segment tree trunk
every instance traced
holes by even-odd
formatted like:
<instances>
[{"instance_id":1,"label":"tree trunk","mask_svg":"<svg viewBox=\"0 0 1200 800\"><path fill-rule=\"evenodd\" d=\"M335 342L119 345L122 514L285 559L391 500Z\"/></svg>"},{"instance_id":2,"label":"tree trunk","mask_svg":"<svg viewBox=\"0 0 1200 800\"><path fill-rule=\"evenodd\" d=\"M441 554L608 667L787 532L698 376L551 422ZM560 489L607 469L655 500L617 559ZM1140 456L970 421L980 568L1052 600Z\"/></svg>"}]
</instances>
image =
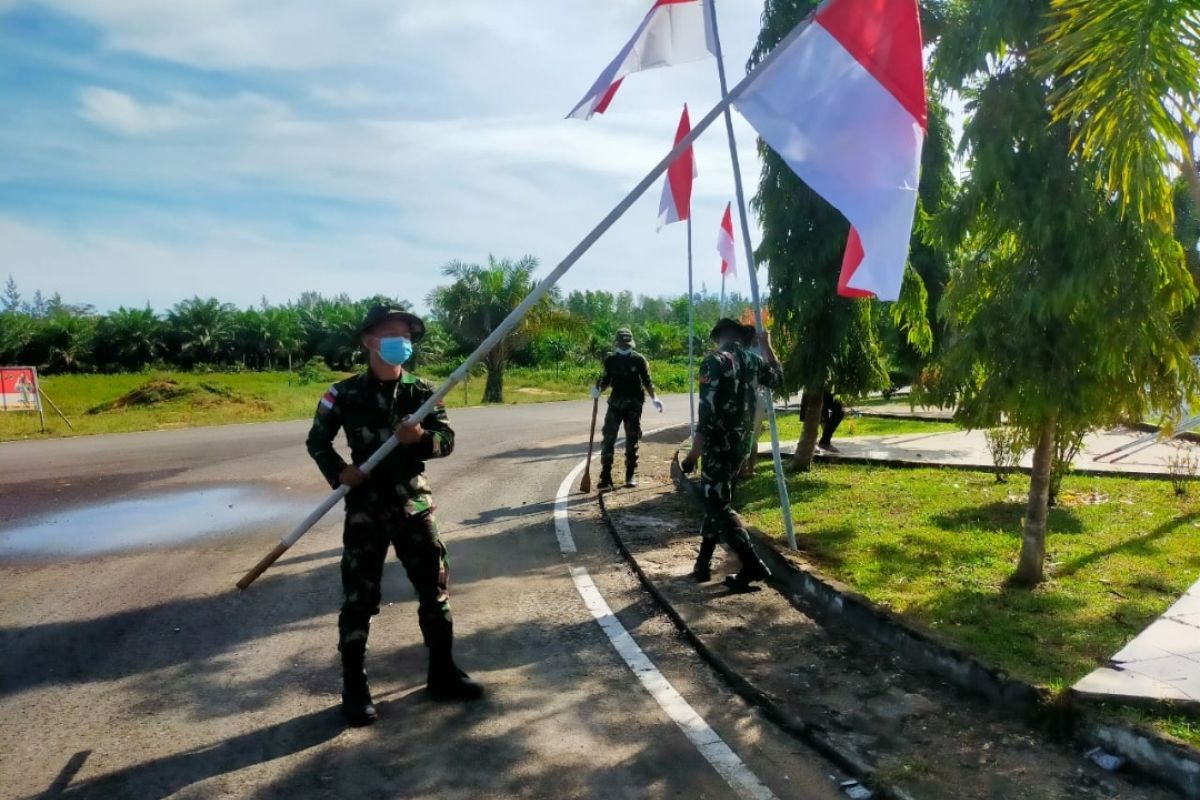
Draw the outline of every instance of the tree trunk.
<instances>
[{"instance_id":1,"label":"tree trunk","mask_svg":"<svg viewBox=\"0 0 1200 800\"><path fill-rule=\"evenodd\" d=\"M486 371L486 384L482 400L484 404L493 403L503 403L503 379L504 363L503 358L495 358L490 353L485 361Z\"/></svg>"},{"instance_id":2,"label":"tree trunk","mask_svg":"<svg viewBox=\"0 0 1200 800\"><path fill-rule=\"evenodd\" d=\"M1051 469L1054 456L1056 421L1052 416L1042 424L1033 455L1033 466L1023 531L1022 546L1017 568L1010 581L1014 585L1032 587L1041 583L1044 579L1045 546Z\"/></svg>"},{"instance_id":3,"label":"tree trunk","mask_svg":"<svg viewBox=\"0 0 1200 800\"><path fill-rule=\"evenodd\" d=\"M793 469L798 472L806 472L810 469L816 444L820 431L820 423L823 405L824 385L814 388L806 387L804 391L804 397L808 402L802 400L803 414L803 428L792 462Z\"/></svg>"}]
</instances>

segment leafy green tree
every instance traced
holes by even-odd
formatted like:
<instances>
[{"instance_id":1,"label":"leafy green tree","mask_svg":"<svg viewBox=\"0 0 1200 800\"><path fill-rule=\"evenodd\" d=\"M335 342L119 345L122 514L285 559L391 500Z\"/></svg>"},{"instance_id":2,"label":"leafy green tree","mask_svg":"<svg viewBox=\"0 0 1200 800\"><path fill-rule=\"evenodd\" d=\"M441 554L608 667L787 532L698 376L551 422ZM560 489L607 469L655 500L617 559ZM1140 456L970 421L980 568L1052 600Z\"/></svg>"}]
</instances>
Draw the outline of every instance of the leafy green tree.
<instances>
[{"instance_id":1,"label":"leafy green tree","mask_svg":"<svg viewBox=\"0 0 1200 800\"><path fill-rule=\"evenodd\" d=\"M166 354L165 326L149 306L142 309L128 308L122 306L99 320L96 328L94 354L97 366L136 370L155 362Z\"/></svg>"},{"instance_id":2,"label":"leafy green tree","mask_svg":"<svg viewBox=\"0 0 1200 800\"><path fill-rule=\"evenodd\" d=\"M1193 0L1052 0L1048 7L1049 35L1032 46L1034 59L1055 88L1051 100L1055 120L1069 122L1073 139L1085 158L1098 162L1097 180L1138 218L1169 231L1174 200L1169 171L1173 167L1184 175L1196 206L1200 206L1200 173L1197 168L1195 148L1200 145L1200 6Z\"/></svg>"},{"instance_id":3,"label":"leafy green tree","mask_svg":"<svg viewBox=\"0 0 1200 800\"><path fill-rule=\"evenodd\" d=\"M525 256L515 262L509 259L498 260L489 254L487 266L452 261L443 268L443 274L454 281L451 285L436 288L429 296L428 302L437 318L465 349L474 349L483 342L511 311L515 309L534 288L533 273L539 263L533 256ZM558 293L552 290L533 311L483 358L487 376L483 399L485 403L502 403L504 370L511 355L521 348L538 329L547 327L553 316L552 309L559 301Z\"/></svg>"},{"instance_id":4,"label":"leafy green tree","mask_svg":"<svg viewBox=\"0 0 1200 800\"><path fill-rule=\"evenodd\" d=\"M941 363L941 391L957 402L961 420L974 427L991 427L1005 419L1029 432L1035 449L1020 556L1012 582L1031 586L1043 581L1049 491L1056 443L1069 441L1072 434L1128 415L1138 419L1149 407L1175 407L1182 386L1195 386L1187 348L1175 329L1180 315L1194 300L1194 285L1183 265L1182 249L1169 235L1126 214L1103 188L1104 164L1074 155L1072 144L1080 132L1071 117L1054 119L1052 110L1059 88L1035 67L1029 55L1042 46L1050 0L956 0L945 5L950 18L937 45L934 74L944 85L965 94L970 115L963 136L971 176L938 222L945 246L960 253L942 305L951 330Z\"/></svg>"},{"instance_id":5,"label":"leafy green tree","mask_svg":"<svg viewBox=\"0 0 1200 800\"><path fill-rule=\"evenodd\" d=\"M18 312L22 306L20 293L17 285L12 275L10 274L5 285L4 293L2 302L4 311L12 313Z\"/></svg>"},{"instance_id":6,"label":"leafy green tree","mask_svg":"<svg viewBox=\"0 0 1200 800\"><path fill-rule=\"evenodd\" d=\"M0 364L17 364L21 362L35 331L35 323L33 318L27 314L16 310L5 310L0 313Z\"/></svg>"},{"instance_id":7,"label":"leafy green tree","mask_svg":"<svg viewBox=\"0 0 1200 800\"><path fill-rule=\"evenodd\" d=\"M177 303L167 316L167 324L173 351L184 365L194 365L199 363L218 364L227 362L234 344L236 332L236 308L230 304L221 302L215 298L202 299L196 297Z\"/></svg>"}]
</instances>

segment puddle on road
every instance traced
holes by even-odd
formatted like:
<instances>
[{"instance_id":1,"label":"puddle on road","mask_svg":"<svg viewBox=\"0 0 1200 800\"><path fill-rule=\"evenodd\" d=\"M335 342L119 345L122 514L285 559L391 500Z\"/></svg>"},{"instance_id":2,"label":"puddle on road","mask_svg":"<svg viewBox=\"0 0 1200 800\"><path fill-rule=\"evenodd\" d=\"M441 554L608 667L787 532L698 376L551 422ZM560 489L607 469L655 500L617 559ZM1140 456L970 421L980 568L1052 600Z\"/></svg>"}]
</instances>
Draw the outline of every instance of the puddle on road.
<instances>
[{"instance_id":1,"label":"puddle on road","mask_svg":"<svg viewBox=\"0 0 1200 800\"><path fill-rule=\"evenodd\" d=\"M21 524L0 530L0 557L88 556L127 550L179 545L208 537L231 533L274 521L286 522L289 518L298 516L295 502L286 502L278 496L259 489L223 487L209 489L162 493L146 497L71 508L22 520Z\"/></svg>"}]
</instances>

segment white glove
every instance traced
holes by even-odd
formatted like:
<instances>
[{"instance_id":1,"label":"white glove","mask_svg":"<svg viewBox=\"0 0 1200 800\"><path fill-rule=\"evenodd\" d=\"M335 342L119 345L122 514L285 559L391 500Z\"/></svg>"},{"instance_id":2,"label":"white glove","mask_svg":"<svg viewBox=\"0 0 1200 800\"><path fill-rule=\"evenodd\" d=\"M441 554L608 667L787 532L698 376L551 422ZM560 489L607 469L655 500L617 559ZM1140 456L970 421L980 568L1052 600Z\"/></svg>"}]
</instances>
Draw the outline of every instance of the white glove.
<instances>
[{"instance_id":1,"label":"white glove","mask_svg":"<svg viewBox=\"0 0 1200 800\"><path fill-rule=\"evenodd\" d=\"M657 411L661 414L664 410L663 402L656 397L652 397L652 402Z\"/></svg>"},{"instance_id":2,"label":"white glove","mask_svg":"<svg viewBox=\"0 0 1200 800\"><path fill-rule=\"evenodd\" d=\"M594 386L591 390L590 395L592 399L598 399L601 395L601 391L599 387Z\"/></svg>"}]
</instances>

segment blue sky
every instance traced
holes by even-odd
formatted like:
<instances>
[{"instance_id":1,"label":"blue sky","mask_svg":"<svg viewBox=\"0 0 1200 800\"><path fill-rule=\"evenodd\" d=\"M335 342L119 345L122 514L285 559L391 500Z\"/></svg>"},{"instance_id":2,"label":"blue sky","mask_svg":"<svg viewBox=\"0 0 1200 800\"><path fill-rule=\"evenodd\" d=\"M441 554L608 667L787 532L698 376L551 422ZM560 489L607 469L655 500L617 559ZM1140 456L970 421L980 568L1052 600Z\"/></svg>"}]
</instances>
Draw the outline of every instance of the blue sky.
<instances>
[{"instance_id":1,"label":"blue sky","mask_svg":"<svg viewBox=\"0 0 1200 800\"><path fill-rule=\"evenodd\" d=\"M607 114L587 122L563 119L644 16L649 0L532 0L507 5L484 0L359 0L352 4L248 0L0 0L0 279L11 273L25 293L59 291L66 300L107 309L149 303L160 310L187 296L214 296L243 305L291 300L304 291L395 294L421 306L447 261L533 253L548 271L667 150L685 100L697 118L718 99L713 60L631 76ZM655 230L659 189L655 186L565 278L564 288L629 289L646 295L685 291L684 225ZM716 225L734 187L722 128L716 125L697 145L698 178L694 206L697 281L717 289ZM738 79L757 32L761 0L722 0L719 9L730 77ZM751 130L737 117L737 134L750 190L759 170Z\"/></svg>"}]
</instances>

